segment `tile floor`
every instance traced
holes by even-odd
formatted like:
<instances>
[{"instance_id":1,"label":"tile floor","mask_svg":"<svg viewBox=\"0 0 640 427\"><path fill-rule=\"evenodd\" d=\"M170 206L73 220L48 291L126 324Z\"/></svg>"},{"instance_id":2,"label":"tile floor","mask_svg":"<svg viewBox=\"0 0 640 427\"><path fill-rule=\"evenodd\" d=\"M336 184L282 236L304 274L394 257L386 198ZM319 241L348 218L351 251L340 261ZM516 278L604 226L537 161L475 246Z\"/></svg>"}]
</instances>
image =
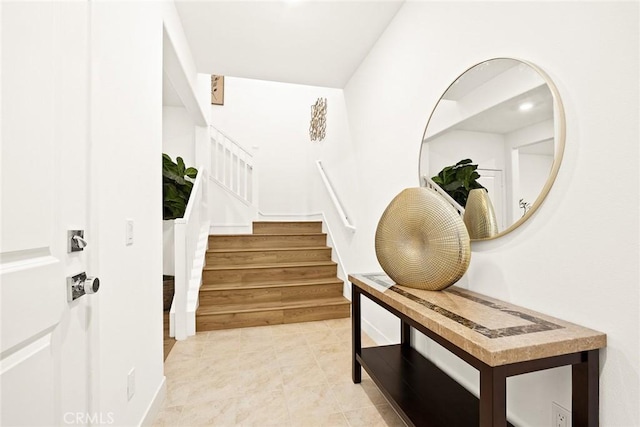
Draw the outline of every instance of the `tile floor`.
<instances>
[{"instance_id":1,"label":"tile floor","mask_svg":"<svg viewBox=\"0 0 640 427\"><path fill-rule=\"evenodd\" d=\"M406 426L363 370L362 384L353 384L351 377L351 324L349 318L323 321L226 330L199 333L185 341L177 341L165 362L165 374L167 378L167 396L163 408L154 422L154 426L349 426ZM375 345L370 338L363 334L363 346Z\"/></svg>"}]
</instances>

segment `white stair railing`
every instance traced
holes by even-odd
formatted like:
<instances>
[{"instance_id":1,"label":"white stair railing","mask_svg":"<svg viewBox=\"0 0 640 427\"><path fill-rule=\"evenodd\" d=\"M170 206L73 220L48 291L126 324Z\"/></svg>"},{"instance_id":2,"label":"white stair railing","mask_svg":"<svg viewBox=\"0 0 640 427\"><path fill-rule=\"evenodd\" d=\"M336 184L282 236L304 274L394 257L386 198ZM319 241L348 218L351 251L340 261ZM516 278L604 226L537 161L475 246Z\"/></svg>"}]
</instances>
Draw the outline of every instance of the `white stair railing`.
<instances>
[{"instance_id":1,"label":"white stair railing","mask_svg":"<svg viewBox=\"0 0 640 427\"><path fill-rule=\"evenodd\" d=\"M211 153L212 157L211 162L212 168L210 179L247 205L257 205L256 183L255 165L253 155L238 143L213 126L210 126L211 142L212 146Z\"/></svg>"},{"instance_id":2,"label":"white stair railing","mask_svg":"<svg viewBox=\"0 0 640 427\"><path fill-rule=\"evenodd\" d=\"M443 197L457 210L460 215L463 217L465 209L457 202L444 190L430 178L425 175L422 177L425 184L425 186L435 191Z\"/></svg>"},{"instance_id":3,"label":"white stair railing","mask_svg":"<svg viewBox=\"0 0 640 427\"><path fill-rule=\"evenodd\" d=\"M321 178L337 212L345 228L353 232L356 232L356 227L352 224L339 200L335 191L324 169L320 160L317 160L316 162Z\"/></svg>"},{"instance_id":4,"label":"white stair railing","mask_svg":"<svg viewBox=\"0 0 640 427\"><path fill-rule=\"evenodd\" d=\"M170 334L178 340L182 340L195 334L195 313L198 302L198 293L201 282L209 231L209 222L206 209L206 204L203 179L208 172L200 165L183 218L174 219L175 290L170 319Z\"/></svg>"}]
</instances>

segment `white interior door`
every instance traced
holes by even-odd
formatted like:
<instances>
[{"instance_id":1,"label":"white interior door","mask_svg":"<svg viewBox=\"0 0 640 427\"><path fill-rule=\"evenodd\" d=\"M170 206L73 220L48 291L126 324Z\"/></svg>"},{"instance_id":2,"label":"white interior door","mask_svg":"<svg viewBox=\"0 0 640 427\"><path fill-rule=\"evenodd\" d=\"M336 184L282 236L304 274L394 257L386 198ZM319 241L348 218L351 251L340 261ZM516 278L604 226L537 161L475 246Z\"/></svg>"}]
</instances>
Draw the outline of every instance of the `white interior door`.
<instances>
[{"instance_id":1,"label":"white interior door","mask_svg":"<svg viewBox=\"0 0 640 427\"><path fill-rule=\"evenodd\" d=\"M94 295L86 295L73 302L67 302L66 277L87 271L92 249L89 227L89 155L88 129L89 121L88 2L0 2L0 140L1 148L0 325L0 424L4 426L25 425L33 426L78 425L96 423L95 414L88 414L90 404L89 361L89 332L96 319L91 313ZM67 229L83 229L89 245L83 252L67 253Z\"/></svg>"},{"instance_id":2,"label":"white interior door","mask_svg":"<svg viewBox=\"0 0 640 427\"><path fill-rule=\"evenodd\" d=\"M481 176L477 181L486 188L490 199L493 205L496 216L499 231L503 231L505 228L505 221L506 215L505 211L503 171L495 169L480 169L479 167L478 172Z\"/></svg>"}]
</instances>

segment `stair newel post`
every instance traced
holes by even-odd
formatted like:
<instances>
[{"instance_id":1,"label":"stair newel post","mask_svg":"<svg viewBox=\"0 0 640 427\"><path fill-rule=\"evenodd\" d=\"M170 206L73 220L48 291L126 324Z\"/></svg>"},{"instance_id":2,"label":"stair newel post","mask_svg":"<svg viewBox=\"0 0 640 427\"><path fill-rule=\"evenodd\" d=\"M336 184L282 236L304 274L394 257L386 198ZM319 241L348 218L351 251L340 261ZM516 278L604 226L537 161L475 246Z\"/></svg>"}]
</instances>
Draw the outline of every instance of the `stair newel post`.
<instances>
[{"instance_id":1,"label":"stair newel post","mask_svg":"<svg viewBox=\"0 0 640 427\"><path fill-rule=\"evenodd\" d=\"M187 338L186 299L186 290L187 264L186 241L186 224L184 219L177 219L174 223L174 237L175 241L174 245L175 273L174 314L174 331L176 340L183 340Z\"/></svg>"}]
</instances>

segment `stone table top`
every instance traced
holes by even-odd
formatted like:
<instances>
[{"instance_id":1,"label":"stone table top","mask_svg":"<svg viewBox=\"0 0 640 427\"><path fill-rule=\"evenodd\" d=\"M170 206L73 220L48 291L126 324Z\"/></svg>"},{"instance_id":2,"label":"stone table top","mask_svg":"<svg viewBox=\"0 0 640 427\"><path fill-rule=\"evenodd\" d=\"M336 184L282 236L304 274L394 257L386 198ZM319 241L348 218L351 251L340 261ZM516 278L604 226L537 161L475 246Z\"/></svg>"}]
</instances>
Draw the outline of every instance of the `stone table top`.
<instances>
[{"instance_id":1,"label":"stone table top","mask_svg":"<svg viewBox=\"0 0 640 427\"><path fill-rule=\"evenodd\" d=\"M397 285L385 273L349 274L349 279L353 285L377 298L490 366L499 366L514 363L602 348L606 346L606 334L552 317L468 290L454 286L441 291L428 291Z\"/></svg>"}]
</instances>

